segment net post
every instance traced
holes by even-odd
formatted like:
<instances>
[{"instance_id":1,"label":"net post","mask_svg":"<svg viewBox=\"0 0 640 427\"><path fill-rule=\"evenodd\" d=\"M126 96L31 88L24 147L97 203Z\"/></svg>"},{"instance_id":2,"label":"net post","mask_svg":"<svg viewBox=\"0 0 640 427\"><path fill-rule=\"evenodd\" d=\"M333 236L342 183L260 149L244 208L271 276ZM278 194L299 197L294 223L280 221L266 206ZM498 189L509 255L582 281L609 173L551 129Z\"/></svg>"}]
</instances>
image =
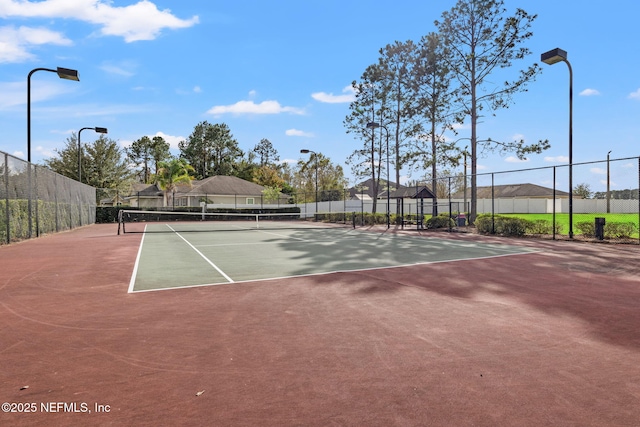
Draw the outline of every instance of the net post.
<instances>
[{"instance_id":1,"label":"net post","mask_svg":"<svg viewBox=\"0 0 640 427\"><path fill-rule=\"evenodd\" d=\"M119 210L118 213L117 217L118 223L118 228L117 235L120 235L120 231L122 219L122 210Z\"/></svg>"}]
</instances>

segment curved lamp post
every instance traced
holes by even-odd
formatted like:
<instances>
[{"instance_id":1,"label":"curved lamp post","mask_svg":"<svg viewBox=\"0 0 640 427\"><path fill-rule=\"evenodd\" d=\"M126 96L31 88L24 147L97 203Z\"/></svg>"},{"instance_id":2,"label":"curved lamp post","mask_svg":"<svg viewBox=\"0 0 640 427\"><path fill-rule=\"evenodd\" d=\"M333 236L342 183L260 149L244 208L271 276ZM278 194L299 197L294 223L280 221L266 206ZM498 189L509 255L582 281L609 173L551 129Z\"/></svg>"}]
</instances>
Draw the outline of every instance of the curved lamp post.
<instances>
[{"instance_id":1,"label":"curved lamp post","mask_svg":"<svg viewBox=\"0 0 640 427\"><path fill-rule=\"evenodd\" d=\"M573 81L573 77L571 64L567 59L567 52L561 49L557 48L541 54L541 61L549 65L552 65L559 62L563 62L567 64L569 72L569 238L573 239L573 197L572 174L573 154L572 145L572 127Z\"/></svg>"},{"instance_id":2,"label":"curved lamp post","mask_svg":"<svg viewBox=\"0 0 640 427\"><path fill-rule=\"evenodd\" d=\"M57 69L39 68L34 69L29 72L27 80L27 158L28 162L31 162L31 88L31 76L38 71L45 71L57 73L60 78L68 80L79 81L78 71L76 70L59 67Z\"/></svg>"},{"instance_id":3,"label":"curved lamp post","mask_svg":"<svg viewBox=\"0 0 640 427\"><path fill-rule=\"evenodd\" d=\"M81 168L82 164L81 161L82 154L81 135L82 130L93 130L98 133L107 134L108 132L107 128L99 127L84 127L79 130L78 135L77 141L78 149L78 181L81 182Z\"/></svg>"},{"instance_id":4,"label":"curved lamp post","mask_svg":"<svg viewBox=\"0 0 640 427\"><path fill-rule=\"evenodd\" d=\"M28 174L28 235L30 239L32 236L32 205L31 201L32 197L31 180L31 102L31 76L38 71L45 71L57 73L59 77L63 79L79 81L78 72L77 70L58 67L56 69L40 68L36 68L30 71L27 78L27 148ZM36 206L36 217L37 215L37 204ZM35 234L39 234L37 230Z\"/></svg>"},{"instance_id":5,"label":"curved lamp post","mask_svg":"<svg viewBox=\"0 0 640 427\"><path fill-rule=\"evenodd\" d=\"M301 148L300 153L305 154L311 153L314 155L315 163L315 204L316 208L315 211L314 218L317 219L318 209L318 158L317 153L311 150L307 149L302 149Z\"/></svg>"},{"instance_id":6,"label":"curved lamp post","mask_svg":"<svg viewBox=\"0 0 640 427\"><path fill-rule=\"evenodd\" d=\"M386 134L386 152L387 174L387 228L390 229L390 186L389 175L390 171L389 164L389 134L388 130L385 126L380 124L376 122L370 122L366 124L366 128L375 129L379 127L385 130Z\"/></svg>"}]
</instances>

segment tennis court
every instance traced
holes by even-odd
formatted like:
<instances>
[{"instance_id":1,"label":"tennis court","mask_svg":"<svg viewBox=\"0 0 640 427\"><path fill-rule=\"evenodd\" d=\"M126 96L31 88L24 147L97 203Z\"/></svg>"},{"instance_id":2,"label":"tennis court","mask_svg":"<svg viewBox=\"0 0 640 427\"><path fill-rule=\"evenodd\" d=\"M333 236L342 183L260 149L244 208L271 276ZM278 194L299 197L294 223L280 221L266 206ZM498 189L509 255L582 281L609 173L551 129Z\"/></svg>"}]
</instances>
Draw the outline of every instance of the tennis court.
<instances>
[{"instance_id":1,"label":"tennis court","mask_svg":"<svg viewBox=\"0 0 640 427\"><path fill-rule=\"evenodd\" d=\"M146 224L128 224L128 233L117 236L116 224L93 225L0 248L0 402L4 402L0 424L15 426L155 425L292 426L506 426L633 426L640 420L640 310L640 267L637 246L499 238L458 233L435 233L406 230L306 224L204 232L181 228L176 220L170 230L142 230ZM234 281L226 280L196 249Z\"/></svg>"},{"instance_id":2,"label":"tennis court","mask_svg":"<svg viewBox=\"0 0 640 427\"><path fill-rule=\"evenodd\" d=\"M388 268L448 261L476 259L513 255L531 252L531 249L506 245L446 241L441 239L418 239L405 235L365 232L351 228L313 222L295 223L281 221L276 224L262 221L262 228L247 226L246 222L226 221L222 223L201 222L195 223L184 222L139 224L144 230L137 261L130 285L130 292L143 291L190 286L214 285L339 272Z\"/></svg>"}]
</instances>

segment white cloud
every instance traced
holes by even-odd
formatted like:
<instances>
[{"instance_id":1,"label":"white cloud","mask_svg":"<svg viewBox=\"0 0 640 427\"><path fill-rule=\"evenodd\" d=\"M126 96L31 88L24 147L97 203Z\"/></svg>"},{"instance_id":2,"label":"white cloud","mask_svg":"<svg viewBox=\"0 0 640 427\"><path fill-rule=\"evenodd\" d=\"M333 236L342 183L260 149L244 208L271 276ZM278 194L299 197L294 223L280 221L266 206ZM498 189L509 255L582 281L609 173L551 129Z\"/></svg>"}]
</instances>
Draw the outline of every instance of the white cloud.
<instances>
[{"instance_id":1,"label":"white cloud","mask_svg":"<svg viewBox=\"0 0 640 427\"><path fill-rule=\"evenodd\" d=\"M46 148L42 146L38 145L33 150L34 152L39 154L41 156L47 158L52 158L57 156L57 153L53 150Z\"/></svg>"},{"instance_id":2,"label":"white cloud","mask_svg":"<svg viewBox=\"0 0 640 427\"><path fill-rule=\"evenodd\" d=\"M505 157L505 161L509 163L522 163L527 162L530 160L526 158L524 159L520 159L515 156L510 156L506 158Z\"/></svg>"},{"instance_id":3,"label":"white cloud","mask_svg":"<svg viewBox=\"0 0 640 427\"><path fill-rule=\"evenodd\" d=\"M158 131L155 135L151 135L148 137L152 138L156 136L162 137L165 141L165 142L169 143L171 149L178 149L178 143L186 139L185 137L181 136L175 136L164 134L165 133Z\"/></svg>"},{"instance_id":4,"label":"white cloud","mask_svg":"<svg viewBox=\"0 0 640 427\"><path fill-rule=\"evenodd\" d=\"M640 88L633 92L628 95L628 98L632 99L636 99L640 100Z\"/></svg>"},{"instance_id":5,"label":"white cloud","mask_svg":"<svg viewBox=\"0 0 640 427\"><path fill-rule=\"evenodd\" d=\"M276 114L287 113L300 115L304 114L304 110L293 107L282 106L276 101L269 100L257 104L252 101L240 101L232 105L220 106L215 106L207 111L208 114L217 115L225 114L229 113L234 114Z\"/></svg>"},{"instance_id":6,"label":"white cloud","mask_svg":"<svg viewBox=\"0 0 640 427\"><path fill-rule=\"evenodd\" d=\"M201 93L202 91L201 87L199 86L194 86L193 91L195 93Z\"/></svg>"},{"instance_id":7,"label":"white cloud","mask_svg":"<svg viewBox=\"0 0 640 427\"><path fill-rule=\"evenodd\" d=\"M200 22L198 16L194 16L189 19L183 20L173 15L169 9L159 10L155 4L147 0L143 0L131 5L120 7L114 7L111 1L101 0L47 0L35 2L18 0L3 0L0 10L0 17L5 18L11 17L30 18L50 18L75 19L101 26L100 31L103 35L123 37L126 42L155 39L164 28L172 29L187 28Z\"/></svg>"},{"instance_id":8,"label":"white cloud","mask_svg":"<svg viewBox=\"0 0 640 427\"><path fill-rule=\"evenodd\" d=\"M580 96L593 96L600 95L600 93L598 90L594 89L587 88L579 93Z\"/></svg>"},{"instance_id":9,"label":"white cloud","mask_svg":"<svg viewBox=\"0 0 640 427\"><path fill-rule=\"evenodd\" d=\"M29 52L29 47L36 45L44 45L48 44L66 46L73 45L72 41L63 36L61 33L44 28L32 28L23 26L16 28L10 25L5 27L0 27L0 63L15 63L22 62L33 59L34 56Z\"/></svg>"},{"instance_id":10,"label":"white cloud","mask_svg":"<svg viewBox=\"0 0 640 427\"><path fill-rule=\"evenodd\" d=\"M607 181L606 179L603 179L599 180L599 182L601 185L605 186L607 185ZM610 187L615 187L619 186L613 181L610 181L609 183Z\"/></svg>"},{"instance_id":11,"label":"white cloud","mask_svg":"<svg viewBox=\"0 0 640 427\"><path fill-rule=\"evenodd\" d=\"M288 136L293 136L310 137L314 137L314 135L313 133L305 132L300 130L294 129L288 129L290 130L286 130L285 133Z\"/></svg>"},{"instance_id":12,"label":"white cloud","mask_svg":"<svg viewBox=\"0 0 640 427\"><path fill-rule=\"evenodd\" d=\"M569 159L567 156L557 156L553 157L551 156L547 156L543 158L545 162L564 163L568 163Z\"/></svg>"},{"instance_id":13,"label":"white cloud","mask_svg":"<svg viewBox=\"0 0 640 427\"><path fill-rule=\"evenodd\" d=\"M332 93L318 92L311 94L312 98L320 102L325 103L347 103L351 102L355 100L355 92L351 86L346 86L342 91L343 95L335 95Z\"/></svg>"},{"instance_id":14,"label":"white cloud","mask_svg":"<svg viewBox=\"0 0 640 427\"><path fill-rule=\"evenodd\" d=\"M607 172L606 169L598 168L599 167L595 167L590 169L590 172L595 174L606 175Z\"/></svg>"}]
</instances>

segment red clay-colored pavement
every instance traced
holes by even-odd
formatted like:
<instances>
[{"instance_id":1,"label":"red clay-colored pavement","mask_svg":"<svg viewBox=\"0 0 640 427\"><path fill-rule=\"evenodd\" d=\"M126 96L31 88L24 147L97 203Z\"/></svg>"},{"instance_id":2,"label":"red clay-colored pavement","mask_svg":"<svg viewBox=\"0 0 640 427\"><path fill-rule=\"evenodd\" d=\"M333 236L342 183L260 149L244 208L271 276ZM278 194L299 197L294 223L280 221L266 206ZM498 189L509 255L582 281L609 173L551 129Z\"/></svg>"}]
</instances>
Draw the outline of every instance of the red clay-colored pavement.
<instances>
[{"instance_id":1,"label":"red clay-colored pavement","mask_svg":"<svg viewBox=\"0 0 640 427\"><path fill-rule=\"evenodd\" d=\"M640 247L509 239L507 243L540 248L538 253L499 258L216 286L133 294L126 293L141 234L115 235L115 225L95 225L0 248L0 403L5 402L0 418L1 426L146 426L168 425L201 426L631 426L640 425ZM438 237L482 242L506 240L439 232Z\"/></svg>"}]
</instances>

